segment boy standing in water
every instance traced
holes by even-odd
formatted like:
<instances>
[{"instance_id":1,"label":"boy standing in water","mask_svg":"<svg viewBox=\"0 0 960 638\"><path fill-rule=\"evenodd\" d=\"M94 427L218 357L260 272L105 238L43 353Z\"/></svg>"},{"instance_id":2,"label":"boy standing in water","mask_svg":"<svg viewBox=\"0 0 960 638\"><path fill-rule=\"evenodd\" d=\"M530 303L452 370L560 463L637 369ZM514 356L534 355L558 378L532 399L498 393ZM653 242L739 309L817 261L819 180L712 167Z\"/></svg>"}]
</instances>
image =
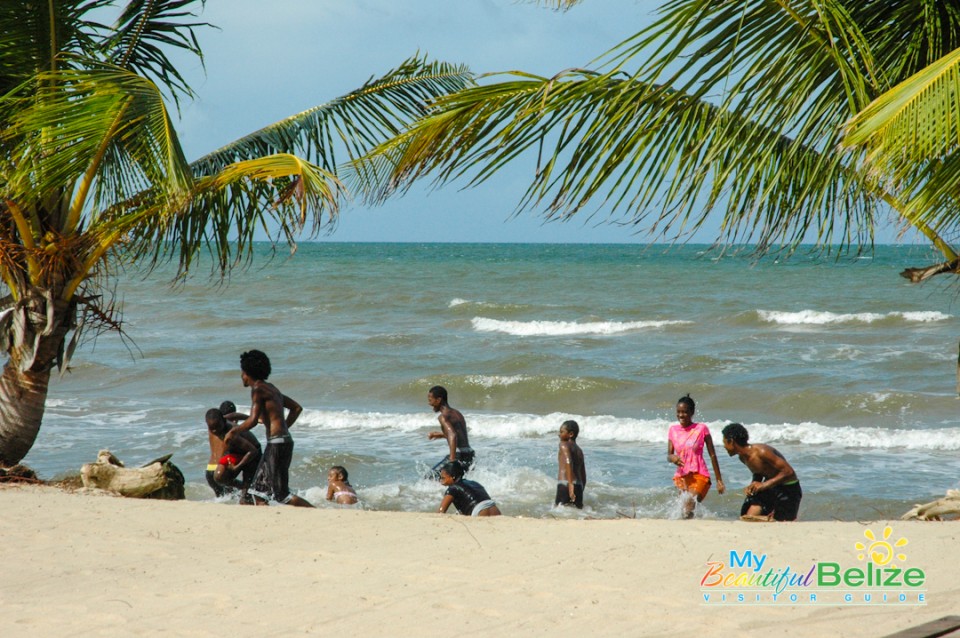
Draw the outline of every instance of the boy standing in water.
<instances>
[{"instance_id":1,"label":"boy standing in water","mask_svg":"<svg viewBox=\"0 0 960 638\"><path fill-rule=\"evenodd\" d=\"M771 446L758 443L750 444L748 431L740 423L731 423L722 430L724 446L730 456L737 455L742 463L753 473L752 482L743 490L746 496L741 509L741 518L747 520L760 520L793 521L797 519L802 493L798 477L793 469L780 452Z\"/></svg>"},{"instance_id":2,"label":"boy standing in water","mask_svg":"<svg viewBox=\"0 0 960 638\"><path fill-rule=\"evenodd\" d=\"M490 497L482 485L474 481L463 479L463 467L460 463L447 461L440 469L440 483L447 487L438 512L444 514L452 503L460 514L477 517L497 516L502 515L496 504Z\"/></svg>"},{"instance_id":3,"label":"boy standing in water","mask_svg":"<svg viewBox=\"0 0 960 638\"><path fill-rule=\"evenodd\" d=\"M241 377L244 387L251 388L251 414L227 434L225 440L228 446L233 437L250 430L262 421L266 429L267 445L262 460L257 470L250 493L254 495L257 505L265 505L270 500L301 507L314 507L307 501L289 492L289 468L292 458L294 443L288 429L300 415L302 408L296 401L280 392L273 384L266 382L273 368L266 354L258 350L251 350L240 355ZM289 411L284 417L284 409Z\"/></svg>"},{"instance_id":4,"label":"boy standing in water","mask_svg":"<svg viewBox=\"0 0 960 638\"><path fill-rule=\"evenodd\" d=\"M465 473L473 466L475 454L469 443L466 423L462 413L449 405L447 390L441 386L434 386L428 392L428 403L437 414L442 431L433 431L428 434L428 440L443 439L447 441L449 450L447 456L433 467L428 478L439 479L441 466L448 462L460 463Z\"/></svg>"},{"instance_id":5,"label":"boy standing in water","mask_svg":"<svg viewBox=\"0 0 960 638\"><path fill-rule=\"evenodd\" d=\"M225 445L222 437L215 436L210 429L210 410L206 415L210 453L206 469L205 476L208 484L214 492L216 497L222 497L229 489L233 489L220 484L215 478L215 473L217 469L219 459L224 456ZM236 406L231 401L223 401L220 406L219 411L223 417L230 413L236 413Z\"/></svg>"},{"instance_id":6,"label":"boy standing in water","mask_svg":"<svg viewBox=\"0 0 960 638\"><path fill-rule=\"evenodd\" d=\"M555 505L574 505L579 509L583 509L583 493L586 482L586 474L583 453L576 440L579 433L579 427L576 421L568 420L562 424L559 433L560 442L558 453L558 482L555 500Z\"/></svg>"},{"instance_id":7,"label":"boy standing in water","mask_svg":"<svg viewBox=\"0 0 960 638\"><path fill-rule=\"evenodd\" d=\"M254 435L249 432L241 432L232 437L229 444L224 444L223 452L216 465L213 473L215 482L219 485L241 490L241 503L248 503L247 492L251 484L262 455L261 447L259 442ZM221 410L211 408L206 414L206 420L209 434L222 442L231 429L228 424ZM236 481L237 474L242 472L242 482Z\"/></svg>"}]
</instances>

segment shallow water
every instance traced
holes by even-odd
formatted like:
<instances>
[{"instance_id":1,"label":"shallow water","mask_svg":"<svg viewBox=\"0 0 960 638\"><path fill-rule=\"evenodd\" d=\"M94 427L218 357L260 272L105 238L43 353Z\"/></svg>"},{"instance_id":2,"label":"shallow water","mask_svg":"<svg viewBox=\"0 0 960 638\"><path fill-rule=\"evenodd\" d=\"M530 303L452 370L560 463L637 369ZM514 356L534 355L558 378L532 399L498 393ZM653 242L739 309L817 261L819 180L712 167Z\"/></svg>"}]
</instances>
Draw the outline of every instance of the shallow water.
<instances>
[{"instance_id":1,"label":"shallow water","mask_svg":"<svg viewBox=\"0 0 960 638\"><path fill-rule=\"evenodd\" d=\"M309 500L323 501L327 467L345 464L365 508L432 512L443 489L418 477L444 455L444 444L425 437L437 422L426 403L426 390L437 383L448 387L451 404L465 413L479 464L472 477L483 484L508 515L678 518L679 506L664 453L676 399L689 392L698 402L697 417L713 430L729 494L710 493L698 515L734 519L749 472L719 446L719 429L731 420L745 423L753 440L774 444L795 467L805 490L801 518L849 520L893 517L956 486L960 442L955 378L959 321L955 293L946 280L915 287L897 276L899 269L936 262L936 257L918 248L879 247L871 258L817 258L801 255L784 260L728 255L720 259L700 246L386 244L303 244L293 258L267 261L265 249L251 270L235 274L224 288L196 276L174 289L167 284L172 272L126 273L118 287L124 302L124 325L133 345L110 333L79 349L69 373L53 382L43 429L26 462L47 479L75 471L107 447L132 466L171 452L188 481L188 499L213 499L202 477L208 453L203 413L225 399L249 403L239 378L238 356L252 347L267 351L275 366L271 380L306 407L293 431L296 446L290 484ZM554 509L557 429L568 417L579 421L589 477L583 513Z\"/></svg>"}]
</instances>

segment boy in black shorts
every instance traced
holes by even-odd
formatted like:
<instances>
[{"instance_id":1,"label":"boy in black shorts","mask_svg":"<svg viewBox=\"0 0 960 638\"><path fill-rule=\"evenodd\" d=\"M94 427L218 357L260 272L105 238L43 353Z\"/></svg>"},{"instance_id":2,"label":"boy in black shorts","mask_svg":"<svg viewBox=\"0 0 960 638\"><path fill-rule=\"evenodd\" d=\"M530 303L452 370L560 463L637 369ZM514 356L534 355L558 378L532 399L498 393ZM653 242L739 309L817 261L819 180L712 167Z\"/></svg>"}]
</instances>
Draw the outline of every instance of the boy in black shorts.
<instances>
[{"instance_id":1,"label":"boy in black shorts","mask_svg":"<svg viewBox=\"0 0 960 638\"><path fill-rule=\"evenodd\" d=\"M741 520L760 520L793 521L797 519L802 493L798 477L792 467L778 450L768 445L757 443L749 444L749 435L745 427L737 423L731 423L722 430L724 446L730 456L737 455L742 463L748 467L753 474L753 480L744 490L746 497L741 509Z\"/></svg>"}]
</instances>

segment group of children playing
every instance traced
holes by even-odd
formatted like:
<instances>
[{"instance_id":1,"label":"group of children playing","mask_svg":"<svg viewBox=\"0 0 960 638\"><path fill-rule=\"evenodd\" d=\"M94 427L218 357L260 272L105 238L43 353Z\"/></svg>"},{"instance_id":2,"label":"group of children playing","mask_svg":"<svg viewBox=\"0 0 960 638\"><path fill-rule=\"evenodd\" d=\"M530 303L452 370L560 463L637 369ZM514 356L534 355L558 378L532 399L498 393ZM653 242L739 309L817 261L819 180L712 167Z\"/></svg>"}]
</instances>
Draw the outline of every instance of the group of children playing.
<instances>
[{"instance_id":1,"label":"group of children playing","mask_svg":"<svg viewBox=\"0 0 960 638\"><path fill-rule=\"evenodd\" d=\"M290 494L287 479L293 443L286 428L299 416L301 406L265 381L270 371L269 361L262 352L252 351L241 356L243 385L253 388L251 415L237 413L234 403L227 401L205 414L211 448L206 479L218 497L230 489L239 491L241 504L265 504L271 500L307 507L311 503ZM744 490L745 497L740 514L743 520L796 521L803 493L794 469L776 449L768 445L749 442L749 432L740 424L732 423L723 428L723 445L730 456L736 455L752 473L752 481ZM463 477L473 466L475 454L469 443L466 422L461 412L449 406L447 391L440 385L428 390L428 403L438 415L441 430L428 433L428 439L444 439L448 445L448 453L427 475L446 487L438 511L444 514L452 504L460 514L474 516L496 516L502 513L481 484ZM688 394L679 400L676 407L677 421L668 431L667 461L676 466L673 481L683 498L683 518L693 518L696 504L704 500L712 484L703 453L706 447L717 482L717 491L723 495L725 488L711 435L706 423L694 423L695 403ZM587 482L583 450L578 446L579 424L571 419L561 424L559 434L557 490L554 505L583 508L584 489ZM329 468L326 499L346 506L359 502L343 466ZM267 426L268 454L263 453L259 440L249 430L259 422Z\"/></svg>"}]
</instances>

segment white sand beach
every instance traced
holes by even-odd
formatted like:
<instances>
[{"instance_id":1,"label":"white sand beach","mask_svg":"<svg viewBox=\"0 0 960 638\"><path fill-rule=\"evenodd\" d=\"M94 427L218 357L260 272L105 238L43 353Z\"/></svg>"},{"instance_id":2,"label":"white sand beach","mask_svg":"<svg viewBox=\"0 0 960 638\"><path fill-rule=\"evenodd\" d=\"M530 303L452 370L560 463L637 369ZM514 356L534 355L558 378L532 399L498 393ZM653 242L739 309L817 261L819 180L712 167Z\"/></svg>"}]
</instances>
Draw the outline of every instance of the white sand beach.
<instances>
[{"instance_id":1,"label":"white sand beach","mask_svg":"<svg viewBox=\"0 0 960 638\"><path fill-rule=\"evenodd\" d=\"M673 636L694 630L712 635L881 636L952 614L960 597L960 577L956 576L960 524L949 522L809 522L770 524L701 520L563 520L502 517L479 519L449 515L276 507L258 508L211 503L146 501L66 492L42 486L7 486L0 489L3 582L0 586L0 636L255 636L344 635L348 636L651 635ZM862 604L863 588L856 588L854 604L810 604L805 590L798 604L725 604L705 603L700 585L710 561L729 562L731 550L766 557L762 570L808 570L815 562L834 561L844 568L863 568L855 547L868 529L881 541L887 524L891 529L889 543L906 537L899 566L922 569L926 583L909 591L911 604ZM924 591L925 605L916 605L919 590Z\"/></svg>"}]
</instances>

